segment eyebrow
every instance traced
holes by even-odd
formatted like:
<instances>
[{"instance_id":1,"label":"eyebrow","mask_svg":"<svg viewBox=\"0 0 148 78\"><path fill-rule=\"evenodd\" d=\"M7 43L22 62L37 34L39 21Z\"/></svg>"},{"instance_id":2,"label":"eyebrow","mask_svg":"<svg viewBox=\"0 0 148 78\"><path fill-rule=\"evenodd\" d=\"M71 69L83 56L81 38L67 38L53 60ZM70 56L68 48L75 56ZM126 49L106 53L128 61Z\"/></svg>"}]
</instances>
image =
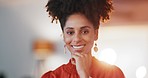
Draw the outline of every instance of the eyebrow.
<instances>
[{"instance_id":1,"label":"eyebrow","mask_svg":"<svg viewBox=\"0 0 148 78\"><path fill-rule=\"evenodd\" d=\"M91 27L88 26L84 26L79 29L91 28Z\"/></svg>"},{"instance_id":2,"label":"eyebrow","mask_svg":"<svg viewBox=\"0 0 148 78\"><path fill-rule=\"evenodd\" d=\"M83 26L79 29L91 28L92 27L87 26ZM65 29L75 29L72 27L68 27Z\"/></svg>"},{"instance_id":3,"label":"eyebrow","mask_svg":"<svg viewBox=\"0 0 148 78\"><path fill-rule=\"evenodd\" d=\"M75 29L71 27L66 27L65 31L67 29Z\"/></svg>"}]
</instances>

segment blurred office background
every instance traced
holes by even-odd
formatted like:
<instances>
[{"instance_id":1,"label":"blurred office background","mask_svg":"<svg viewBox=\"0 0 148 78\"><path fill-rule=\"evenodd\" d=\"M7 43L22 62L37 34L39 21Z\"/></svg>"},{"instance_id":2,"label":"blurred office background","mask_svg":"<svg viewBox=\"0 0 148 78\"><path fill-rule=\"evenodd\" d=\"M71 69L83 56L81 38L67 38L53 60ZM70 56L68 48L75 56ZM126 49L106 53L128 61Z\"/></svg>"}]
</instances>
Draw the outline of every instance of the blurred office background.
<instances>
[{"instance_id":1,"label":"blurred office background","mask_svg":"<svg viewBox=\"0 0 148 78\"><path fill-rule=\"evenodd\" d=\"M59 23L51 23L51 20L46 12L45 6L48 0L0 0L0 78L37 78L38 68L43 69L43 73L49 70L53 70L62 64L67 63L70 57L70 53L64 54L64 44L63 39L61 35L62 33L60 29ZM114 12L112 13L111 20L104 24L101 24L99 35L98 43L99 51L98 53L93 53L96 58L100 59L104 58L109 58L109 60L107 59L106 60L116 65L122 69L126 77L127 78L148 78L148 61L147 63L148 55L148 0L113 0L114 4ZM55 46L54 54L47 57L44 61L44 65L37 65L41 63L36 57L33 48L33 42L37 39L46 39L53 43Z\"/></svg>"}]
</instances>

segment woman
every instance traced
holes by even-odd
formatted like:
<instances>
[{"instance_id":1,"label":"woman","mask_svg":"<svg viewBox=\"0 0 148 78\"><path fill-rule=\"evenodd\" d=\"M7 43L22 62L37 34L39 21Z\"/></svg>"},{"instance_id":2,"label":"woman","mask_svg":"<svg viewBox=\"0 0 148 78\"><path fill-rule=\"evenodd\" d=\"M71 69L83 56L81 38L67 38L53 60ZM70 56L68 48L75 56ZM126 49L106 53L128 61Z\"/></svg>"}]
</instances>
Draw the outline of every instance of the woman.
<instances>
[{"instance_id":1,"label":"woman","mask_svg":"<svg viewBox=\"0 0 148 78\"><path fill-rule=\"evenodd\" d=\"M63 34L65 45L71 53L71 58L68 64L65 64L61 66L55 70L54 71L50 71L46 73L41 77L44 78L125 78L122 72L118 67L111 65L107 64L96 59L91 54L91 48L93 47L94 43L94 41L98 39L98 31L101 19L103 21L110 19L109 18L109 14L112 10L113 9L112 4L110 0L49 0L49 1L46 6L47 8L47 12L49 12L49 15L53 18L52 22L55 20L59 20L61 25L61 28L63 32ZM95 46L94 50L96 51L97 50L96 43Z\"/></svg>"}]
</instances>

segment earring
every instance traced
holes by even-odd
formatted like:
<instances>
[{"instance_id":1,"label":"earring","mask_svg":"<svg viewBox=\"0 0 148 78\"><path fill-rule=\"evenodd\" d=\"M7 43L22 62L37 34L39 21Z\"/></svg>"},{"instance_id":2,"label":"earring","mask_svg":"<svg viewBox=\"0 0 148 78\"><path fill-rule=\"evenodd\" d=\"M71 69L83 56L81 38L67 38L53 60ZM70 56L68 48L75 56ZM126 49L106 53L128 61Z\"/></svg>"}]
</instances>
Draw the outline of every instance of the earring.
<instances>
[{"instance_id":1,"label":"earring","mask_svg":"<svg viewBox=\"0 0 148 78\"><path fill-rule=\"evenodd\" d=\"M64 46L64 54L66 54L66 43Z\"/></svg>"},{"instance_id":2,"label":"earring","mask_svg":"<svg viewBox=\"0 0 148 78\"><path fill-rule=\"evenodd\" d=\"M56 15L55 19L56 21L56 25L58 23L58 19Z\"/></svg>"},{"instance_id":3,"label":"earring","mask_svg":"<svg viewBox=\"0 0 148 78\"><path fill-rule=\"evenodd\" d=\"M94 51L97 52L98 50L97 43L95 43Z\"/></svg>"}]
</instances>

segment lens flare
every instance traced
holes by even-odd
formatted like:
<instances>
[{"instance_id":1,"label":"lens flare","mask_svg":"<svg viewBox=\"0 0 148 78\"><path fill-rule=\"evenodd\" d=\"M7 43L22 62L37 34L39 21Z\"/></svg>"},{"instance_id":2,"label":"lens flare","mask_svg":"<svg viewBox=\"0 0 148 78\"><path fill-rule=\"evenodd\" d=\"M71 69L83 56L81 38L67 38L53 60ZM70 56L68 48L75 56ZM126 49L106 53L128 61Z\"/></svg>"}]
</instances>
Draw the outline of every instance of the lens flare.
<instances>
[{"instance_id":1,"label":"lens flare","mask_svg":"<svg viewBox=\"0 0 148 78\"><path fill-rule=\"evenodd\" d=\"M104 49L104 50L100 52L99 56L99 60L106 62L110 64L114 64L116 62L117 56L117 55L114 49L110 48L108 48Z\"/></svg>"},{"instance_id":2,"label":"lens flare","mask_svg":"<svg viewBox=\"0 0 148 78\"><path fill-rule=\"evenodd\" d=\"M137 68L136 73L136 77L139 78L144 78L147 72L146 67L145 66L141 66Z\"/></svg>"}]
</instances>

